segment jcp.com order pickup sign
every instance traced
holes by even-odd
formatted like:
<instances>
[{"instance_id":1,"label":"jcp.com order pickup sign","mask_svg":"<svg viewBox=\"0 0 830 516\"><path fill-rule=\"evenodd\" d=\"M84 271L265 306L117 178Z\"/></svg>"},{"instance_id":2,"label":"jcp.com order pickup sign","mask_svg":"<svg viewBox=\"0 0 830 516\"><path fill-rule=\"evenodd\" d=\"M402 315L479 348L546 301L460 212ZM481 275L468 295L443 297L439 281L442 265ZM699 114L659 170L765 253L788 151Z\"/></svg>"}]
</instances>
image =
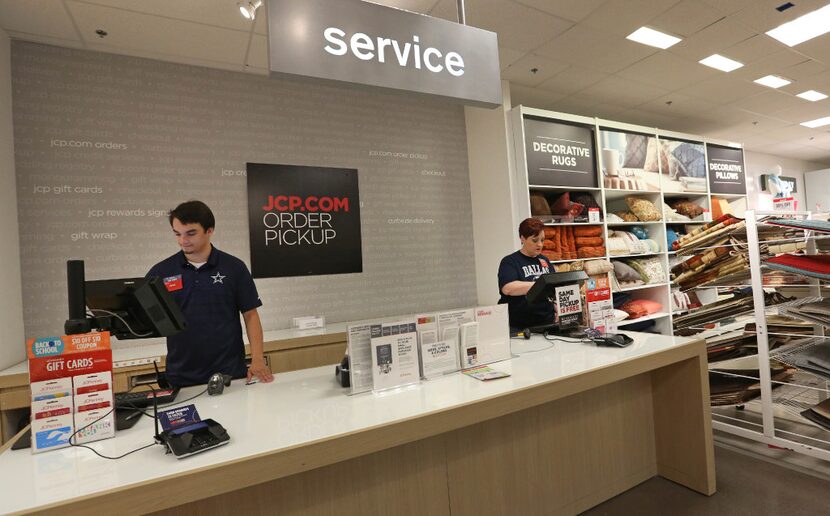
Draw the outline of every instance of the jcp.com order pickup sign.
<instances>
[{"instance_id":1,"label":"jcp.com order pickup sign","mask_svg":"<svg viewBox=\"0 0 830 516\"><path fill-rule=\"evenodd\" d=\"M358 172L354 169L247 163L248 204L252 273L255 278L351 273L362 272L362 258Z\"/></svg>"}]
</instances>

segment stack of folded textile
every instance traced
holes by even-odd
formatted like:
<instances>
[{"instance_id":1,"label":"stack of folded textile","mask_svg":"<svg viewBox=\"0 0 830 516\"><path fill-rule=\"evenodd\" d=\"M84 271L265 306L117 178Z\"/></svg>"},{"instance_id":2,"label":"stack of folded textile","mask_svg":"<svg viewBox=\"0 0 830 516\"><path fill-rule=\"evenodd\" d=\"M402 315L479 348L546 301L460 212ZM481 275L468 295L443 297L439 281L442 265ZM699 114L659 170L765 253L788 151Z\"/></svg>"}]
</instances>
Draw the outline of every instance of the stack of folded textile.
<instances>
[{"instance_id":1,"label":"stack of folded textile","mask_svg":"<svg viewBox=\"0 0 830 516\"><path fill-rule=\"evenodd\" d=\"M767 259L764 263L770 268L787 272L799 274L819 279L830 280L830 255L800 255L784 254Z\"/></svg>"},{"instance_id":2,"label":"stack of folded textile","mask_svg":"<svg viewBox=\"0 0 830 516\"><path fill-rule=\"evenodd\" d=\"M732 234L745 229L745 221L728 214L726 214L721 217L710 222L696 229L681 237L673 243L673 248L680 254L687 253L699 247L708 247Z\"/></svg>"},{"instance_id":3,"label":"stack of folded textile","mask_svg":"<svg viewBox=\"0 0 830 516\"><path fill-rule=\"evenodd\" d=\"M757 368L753 370L741 369L717 369L709 371L710 391L710 404L713 406L740 405L759 397L761 393L760 382L754 378L760 378L760 372ZM777 364L770 367L770 374L772 381L772 388L774 389L780 386L780 382L788 382L792 377L795 370Z\"/></svg>"},{"instance_id":4,"label":"stack of folded textile","mask_svg":"<svg viewBox=\"0 0 830 516\"><path fill-rule=\"evenodd\" d=\"M606 250L604 246L603 231L602 226L556 226L545 228L545 239L543 254L552 261L570 260L580 258L591 258L604 257Z\"/></svg>"}]
</instances>

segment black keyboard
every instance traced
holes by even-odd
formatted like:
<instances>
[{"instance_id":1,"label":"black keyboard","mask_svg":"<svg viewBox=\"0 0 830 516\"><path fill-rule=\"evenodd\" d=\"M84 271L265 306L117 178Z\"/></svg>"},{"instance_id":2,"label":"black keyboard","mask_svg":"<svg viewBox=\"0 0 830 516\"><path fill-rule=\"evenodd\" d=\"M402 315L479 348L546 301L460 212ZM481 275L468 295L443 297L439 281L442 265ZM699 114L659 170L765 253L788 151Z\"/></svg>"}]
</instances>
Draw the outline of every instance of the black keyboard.
<instances>
[{"instance_id":1,"label":"black keyboard","mask_svg":"<svg viewBox=\"0 0 830 516\"><path fill-rule=\"evenodd\" d=\"M119 393L115 394L115 404L117 408L140 408L151 407L153 404L153 391L142 391L140 392ZM175 401L180 389L178 388L168 389L156 390L158 405L166 404Z\"/></svg>"}]
</instances>

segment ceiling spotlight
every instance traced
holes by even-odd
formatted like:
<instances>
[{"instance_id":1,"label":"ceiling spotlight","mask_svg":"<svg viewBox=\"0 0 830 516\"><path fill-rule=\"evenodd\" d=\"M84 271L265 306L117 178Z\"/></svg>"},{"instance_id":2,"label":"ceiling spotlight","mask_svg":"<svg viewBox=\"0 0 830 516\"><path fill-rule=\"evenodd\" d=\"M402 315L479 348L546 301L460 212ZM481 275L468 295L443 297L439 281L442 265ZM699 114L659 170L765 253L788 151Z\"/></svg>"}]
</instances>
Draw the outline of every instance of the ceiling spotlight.
<instances>
[{"instance_id":1,"label":"ceiling spotlight","mask_svg":"<svg viewBox=\"0 0 830 516\"><path fill-rule=\"evenodd\" d=\"M262 6L263 2L262 0L253 0L249 1L242 1L238 2L238 5L240 12L245 19L254 20L255 18L257 9Z\"/></svg>"}]
</instances>

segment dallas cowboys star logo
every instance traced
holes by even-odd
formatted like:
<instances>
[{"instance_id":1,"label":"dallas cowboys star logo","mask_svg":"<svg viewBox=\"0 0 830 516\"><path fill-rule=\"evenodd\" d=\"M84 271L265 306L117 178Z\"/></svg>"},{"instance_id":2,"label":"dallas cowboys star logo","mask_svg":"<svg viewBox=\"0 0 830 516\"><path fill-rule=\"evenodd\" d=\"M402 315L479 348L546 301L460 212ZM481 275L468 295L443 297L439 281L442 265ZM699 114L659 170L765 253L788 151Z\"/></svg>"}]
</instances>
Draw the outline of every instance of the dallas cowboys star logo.
<instances>
[{"instance_id":1,"label":"dallas cowboys star logo","mask_svg":"<svg viewBox=\"0 0 830 516\"><path fill-rule=\"evenodd\" d=\"M214 276L211 276L211 279L214 279L213 284L214 284L218 283L223 284L223 280L227 277L220 274L222 273L217 272Z\"/></svg>"}]
</instances>

